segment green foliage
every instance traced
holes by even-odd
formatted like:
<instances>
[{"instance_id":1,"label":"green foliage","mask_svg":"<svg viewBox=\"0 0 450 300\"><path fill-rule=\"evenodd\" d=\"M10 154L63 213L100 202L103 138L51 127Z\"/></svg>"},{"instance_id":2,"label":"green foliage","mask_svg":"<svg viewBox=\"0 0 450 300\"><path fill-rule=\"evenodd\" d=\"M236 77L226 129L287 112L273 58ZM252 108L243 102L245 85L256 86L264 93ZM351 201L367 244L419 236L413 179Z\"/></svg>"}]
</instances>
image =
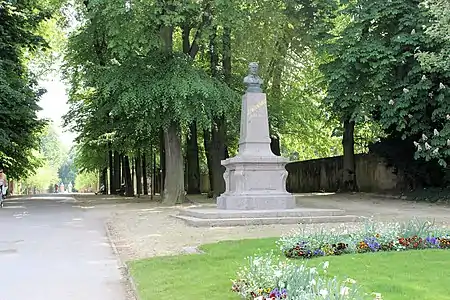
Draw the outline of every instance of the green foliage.
<instances>
[{"instance_id":1,"label":"green foliage","mask_svg":"<svg viewBox=\"0 0 450 300\"><path fill-rule=\"evenodd\" d=\"M429 11L431 22L425 26L425 36L429 42L433 44L434 48L420 48L416 56L421 64L425 74L423 78L424 83L428 88L428 102L432 109L427 107L431 114L430 126L423 128L421 140L416 142L417 150L416 157L421 157L427 160L433 159L437 159L442 166L446 167L449 163L450 151L450 94L449 90L450 84L450 43L448 36L450 29L450 3L446 1L436 0L431 0L423 2L423 8Z\"/></svg>"},{"instance_id":2,"label":"green foliage","mask_svg":"<svg viewBox=\"0 0 450 300\"><path fill-rule=\"evenodd\" d=\"M35 189L39 192L47 192L51 185L59 183L58 173L56 169L46 164L36 169L35 173L33 175L29 176L21 181L22 190L27 189L31 190Z\"/></svg>"},{"instance_id":3,"label":"green foliage","mask_svg":"<svg viewBox=\"0 0 450 300\"><path fill-rule=\"evenodd\" d=\"M40 142L39 140L40 148L40 152L45 160L47 164L53 168L58 169L62 165L68 154L67 150L61 142L58 133L57 133L53 124L51 122L45 126L43 130L40 134Z\"/></svg>"},{"instance_id":4,"label":"green foliage","mask_svg":"<svg viewBox=\"0 0 450 300\"><path fill-rule=\"evenodd\" d=\"M27 189L36 189L41 192L45 192L50 187L61 182L68 184L69 181L73 182L75 178L75 170L71 163L71 159L68 152L60 140L58 134L55 129L53 124L49 123L41 130L37 136L39 139L39 151L34 150L32 157L39 163L39 167L30 175L22 177L21 180L22 186Z\"/></svg>"},{"instance_id":5,"label":"green foliage","mask_svg":"<svg viewBox=\"0 0 450 300\"><path fill-rule=\"evenodd\" d=\"M58 175L62 183L63 182L66 186L70 183L74 183L76 179L77 175L77 170L73 160L73 158L69 157L60 167L58 170Z\"/></svg>"},{"instance_id":6,"label":"green foliage","mask_svg":"<svg viewBox=\"0 0 450 300\"><path fill-rule=\"evenodd\" d=\"M2 33L0 37L0 105L2 109L0 116L0 121L2 125L0 129L0 160L11 178L19 178L30 174L38 165L37 161L32 157L32 150L37 148L38 144L37 134L44 124L43 120L38 120L36 113L39 109L37 103L43 91L38 88L33 75L28 73L24 60L24 52L34 52L40 49L45 48L46 44L42 37L35 33L39 24L49 16L48 10L38 1L12 2L1 0L0 4L1 20L0 29Z\"/></svg>"},{"instance_id":7,"label":"green foliage","mask_svg":"<svg viewBox=\"0 0 450 300\"><path fill-rule=\"evenodd\" d=\"M86 189L95 189L98 183L98 176L96 172L83 172L79 174L78 174L76 178L74 187L79 191L82 191Z\"/></svg>"},{"instance_id":8,"label":"green foliage","mask_svg":"<svg viewBox=\"0 0 450 300\"><path fill-rule=\"evenodd\" d=\"M429 67L425 54L422 65L417 58L424 53L441 53L445 39L441 34L440 40L431 35L435 32L433 25L426 30L430 17L429 5L419 6L420 1L383 1L361 0L350 4L341 11L347 16L348 24L324 47L331 60L322 67L329 85L326 102L339 118L350 118L359 122L375 121L381 125L387 134L401 134L404 139L408 137L417 138L424 134L423 138L415 144L428 151L420 152L415 157L436 158L444 167L450 153L450 142L447 146L449 126L446 117L449 111L448 90L444 83L448 82L449 74ZM441 22L440 15L431 12L437 22ZM427 143L426 139L434 135L433 140Z\"/></svg>"}]
</instances>

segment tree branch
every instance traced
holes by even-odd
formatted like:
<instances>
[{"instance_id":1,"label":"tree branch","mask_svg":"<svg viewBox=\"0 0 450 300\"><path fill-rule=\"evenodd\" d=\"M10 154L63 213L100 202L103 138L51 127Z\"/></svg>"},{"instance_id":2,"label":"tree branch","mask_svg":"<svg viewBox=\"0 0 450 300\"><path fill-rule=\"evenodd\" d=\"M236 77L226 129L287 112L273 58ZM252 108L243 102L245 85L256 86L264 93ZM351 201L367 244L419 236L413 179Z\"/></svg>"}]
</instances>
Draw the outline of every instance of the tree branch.
<instances>
[{"instance_id":1,"label":"tree branch","mask_svg":"<svg viewBox=\"0 0 450 300\"><path fill-rule=\"evenodd\" d=\"M204 30L207 26L211 24L212 17L211 14L211 2L213 1L207 1L207 2L203 11L202 18L201 22L196 32L188 53L191 58L194 59L197 54L199 50L199 41Z\"/></svg>"}]
</instances>

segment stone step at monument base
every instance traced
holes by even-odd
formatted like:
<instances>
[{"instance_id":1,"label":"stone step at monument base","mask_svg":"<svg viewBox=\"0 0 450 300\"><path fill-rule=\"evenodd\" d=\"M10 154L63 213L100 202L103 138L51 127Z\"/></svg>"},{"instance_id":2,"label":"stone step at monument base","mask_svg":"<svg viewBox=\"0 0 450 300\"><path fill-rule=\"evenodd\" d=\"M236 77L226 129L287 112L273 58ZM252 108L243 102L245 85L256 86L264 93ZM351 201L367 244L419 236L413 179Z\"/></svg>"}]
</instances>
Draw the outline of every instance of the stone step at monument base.
<instances>
[{"instance_id":1,"label":"stone step at monument base","mask_svg":"<svg viewBox=\"0 0 450 300\"><path fill-rule=\"evenodd\" d=\"M353 222L359 221L359 217L352 215L346 215L344 210L334 209L310 209L304 208L281 210L257 210L251 211L227 210L223 210L211 208L188 208L186 209L180 209L179 214L172 216L184 221L187 225L197 227L218 227L241 226L260 225L283 224L297 224L320 223L330 223Z\"/></svg>"}]
</instances>

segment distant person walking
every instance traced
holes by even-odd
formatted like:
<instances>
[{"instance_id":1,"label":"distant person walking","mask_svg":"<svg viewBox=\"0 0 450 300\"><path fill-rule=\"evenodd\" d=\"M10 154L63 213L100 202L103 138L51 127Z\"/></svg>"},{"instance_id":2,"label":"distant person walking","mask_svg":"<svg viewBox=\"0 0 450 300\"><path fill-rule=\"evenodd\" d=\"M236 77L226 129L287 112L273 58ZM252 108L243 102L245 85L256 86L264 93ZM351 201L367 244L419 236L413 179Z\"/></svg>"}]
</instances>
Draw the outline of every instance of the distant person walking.
<instances>
[{"instance_id":1,"label":"distant person walking","mask_svg":"<svg viewBox=\"0 0 450 300\"><path fill-rule=\"evenodd\" d=\"M55 184L54 187L54 193L58 193L58 184Z\"/></svg>"}]
</instances>

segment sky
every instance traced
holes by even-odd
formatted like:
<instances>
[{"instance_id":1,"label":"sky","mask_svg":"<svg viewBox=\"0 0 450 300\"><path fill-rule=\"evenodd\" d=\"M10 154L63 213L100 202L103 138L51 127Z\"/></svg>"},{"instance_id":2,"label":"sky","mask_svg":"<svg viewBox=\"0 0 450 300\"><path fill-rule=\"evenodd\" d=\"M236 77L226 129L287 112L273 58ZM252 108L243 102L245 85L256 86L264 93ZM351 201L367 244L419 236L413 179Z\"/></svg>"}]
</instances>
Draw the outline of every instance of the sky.
<instances>
[{"instance_id":1,"label":"sky","mask_svg":"<svg viewBox=\"0 0 450 300\"><path fill-rule=\"evenodd\" d=\"M38 84L42 87L48 91L41 97L39 104L42 110L37 113L40 118L46 118L52 120L54 124L56 131L59 133L62 144L63 143L69 148L73 145L73 141L76 135L73 133L66 131L62 126L62 116L69 110L69 106L67 103L68 97L66 93L67 87L57 75L56 77L42 81Z\"/></svg>"}]
</instances>

